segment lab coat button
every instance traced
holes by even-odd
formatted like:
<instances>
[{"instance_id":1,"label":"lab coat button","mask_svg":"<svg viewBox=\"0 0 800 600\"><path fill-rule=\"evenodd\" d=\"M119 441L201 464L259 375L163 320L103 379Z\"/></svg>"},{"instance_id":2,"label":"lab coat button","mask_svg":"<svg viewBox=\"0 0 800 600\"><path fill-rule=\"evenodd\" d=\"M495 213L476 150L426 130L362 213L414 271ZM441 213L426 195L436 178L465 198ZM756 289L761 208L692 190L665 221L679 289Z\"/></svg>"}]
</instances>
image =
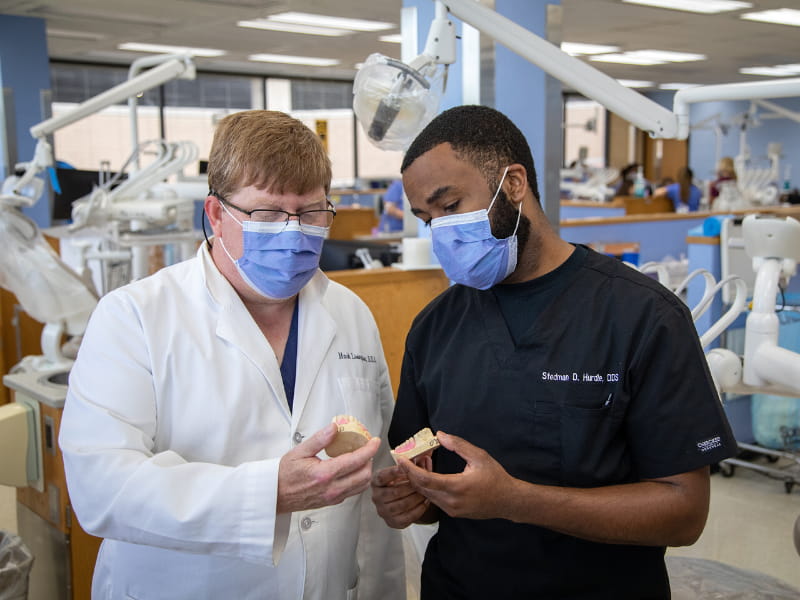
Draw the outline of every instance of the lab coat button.
<instances>
[{"instance_id":1,"label":"lab coat button","mask_svg":"<svg viewBox=\"0 0 800 600\"><path fill-rule=\"evenodd\" d=\"M296 431L293 436L293 440L295 444L300 444L302 441L304 436L298 431Z\"/></svg>"},{"instance_id":2,"label":"lab coat button","mask_svg":"<svg viewBox=\"0 0 800 600\"><path fill-rule=\"evenodd\" d=\"M311 518L309 517L304 517L301 521L301 525L302 529L307 530L311 528L313 522Z\"/></svg>"}]
</instances>

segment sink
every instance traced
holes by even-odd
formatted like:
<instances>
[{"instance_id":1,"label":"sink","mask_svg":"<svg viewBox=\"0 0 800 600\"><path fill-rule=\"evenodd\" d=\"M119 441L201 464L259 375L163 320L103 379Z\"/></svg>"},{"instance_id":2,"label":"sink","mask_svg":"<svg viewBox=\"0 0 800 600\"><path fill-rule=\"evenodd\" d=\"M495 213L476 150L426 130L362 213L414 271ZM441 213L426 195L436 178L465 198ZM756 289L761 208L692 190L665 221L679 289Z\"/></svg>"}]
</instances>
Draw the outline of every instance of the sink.
<instances>
[{"instance_id":1,"label":"sink","mask_svg":"<svg viewBox=\"0 0 800 600\"><path fill-rule=\"evenodd\" d=\"M52 385L63 386L67 386L68 382L69 375L69 371L65 371L63 372L59 372L53 373L43 378L44 382Z\"/></svg>"}]
</instances>

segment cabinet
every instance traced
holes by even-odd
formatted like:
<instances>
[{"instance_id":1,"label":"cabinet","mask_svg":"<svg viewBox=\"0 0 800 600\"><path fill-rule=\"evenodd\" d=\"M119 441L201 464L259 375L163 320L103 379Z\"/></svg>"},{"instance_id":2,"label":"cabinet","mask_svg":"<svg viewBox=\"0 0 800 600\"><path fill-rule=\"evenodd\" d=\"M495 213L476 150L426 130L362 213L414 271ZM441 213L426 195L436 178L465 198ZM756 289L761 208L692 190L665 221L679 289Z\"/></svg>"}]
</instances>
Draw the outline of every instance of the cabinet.
<instances>
[{"instance_id":1,"label":"cabinet","mask_svg":"<svg viewBox=\"0 0 800 600\"><path fill-rule=\"evenodd\" d=\"M67 491L62 455L57 442L63 410L63 399L52 404L37 399L36 386L40 384L23 381L20 376L6 376L6 385L12 387L16 384L29 390L11 389L12 401L19 395L26 395L28 399L39 402L39 423L43 470L43 491L30 486L17 489L18 533L34 554L35 558L29 581L28 600L89 600L91 596L91 580L96 556L102 540L85 533L72 514ZM63 390L53 387L46 392L57 395L66 393L66 385Z\"/></svg>"}]
</instances>

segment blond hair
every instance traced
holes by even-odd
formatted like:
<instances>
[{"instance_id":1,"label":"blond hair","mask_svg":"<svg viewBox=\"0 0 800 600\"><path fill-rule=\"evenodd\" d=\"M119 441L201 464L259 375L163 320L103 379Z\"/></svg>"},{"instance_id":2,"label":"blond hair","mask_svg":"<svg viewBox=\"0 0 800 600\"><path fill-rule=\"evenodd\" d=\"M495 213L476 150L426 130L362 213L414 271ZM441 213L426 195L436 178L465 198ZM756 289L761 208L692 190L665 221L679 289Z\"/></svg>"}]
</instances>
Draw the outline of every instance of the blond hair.
<instances>
[{"instance_id":1,"label":"blond hair","mask_svg":"<svg viewBox=\"0 0 800 600\"><path fill-rule=\"evenodd\" d=\"M725 172L730 174L734 178L736 178L736 172L733 158L727 156L721 158L718 163L717 168L717 173Z\"/></svg>"},{"instance_id":2,"label":"blond hair","mask_svg":"<svg viewBox=\"0 0 800 600\"><path fill-rule=\"evenodd\" d=\"M250 110L230 114L219 122L215 132L209 157L208 172L209 186L214 193L226 198L245 187L252 186L279 194L287 193L304 194L322 186L327 194L330 189L331 163L319 137L300 121L282 112L263 110Z\"/></svg>"}]
</instances>

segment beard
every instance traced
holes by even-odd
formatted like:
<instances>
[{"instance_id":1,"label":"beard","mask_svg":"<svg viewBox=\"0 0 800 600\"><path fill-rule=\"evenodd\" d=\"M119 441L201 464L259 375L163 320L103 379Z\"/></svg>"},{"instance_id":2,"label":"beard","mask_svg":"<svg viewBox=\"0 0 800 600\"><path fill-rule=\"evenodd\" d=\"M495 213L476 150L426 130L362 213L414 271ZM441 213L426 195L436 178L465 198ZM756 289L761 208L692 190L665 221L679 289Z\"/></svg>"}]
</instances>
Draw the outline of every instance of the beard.
<instances>
[{"instance_id":1,"label":"beard","mask_svg":"<svg viewBox=\"0 0 800 600\"><path fill-rule=\"evenodd\" d=\"M492 208L492 232L495 237L499 239L503 239L512 236L516 227L517 243L517 262L519 263L525 247L528 242L531 230L531 222L529 218L523 214L519 214L519 208L514 206L502 189L498 193L494 206ZM519 215L519 225L517 228L517 221Z\"/></svg>"}]
</instances>

